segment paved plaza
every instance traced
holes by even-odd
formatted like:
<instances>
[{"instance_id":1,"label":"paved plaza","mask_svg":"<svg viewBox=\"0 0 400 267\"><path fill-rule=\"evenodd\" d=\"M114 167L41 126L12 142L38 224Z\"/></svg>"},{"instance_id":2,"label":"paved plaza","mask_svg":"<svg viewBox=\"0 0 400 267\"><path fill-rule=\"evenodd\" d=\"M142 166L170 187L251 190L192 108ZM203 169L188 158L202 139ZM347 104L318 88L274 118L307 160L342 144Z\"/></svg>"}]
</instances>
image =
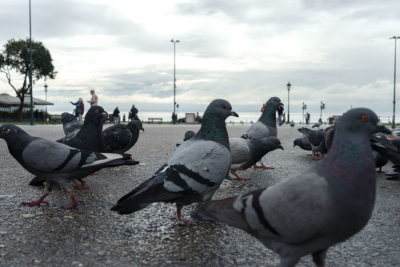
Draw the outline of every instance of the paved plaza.
<instances>
[{"instance_id":1,"label":"paved plaza","mask_svg":"<svg viewBox=\"0 0 400 267\"><path fill-rule=\"evenodd\" d=\"M88 190L76 191L76 198L86 200L75 209L64 211L61 207L70 204L69 195L57 189L46 199L50 206L28 207L20 205L21 202L37 200L41 196L42 188L27 186L33 176L20 166L9 153L5 140L0 140L0 266L145 266L277 266L279 259L277 255L263 246L259 241L244 232L221 223L199 222L195 226L183 227L170 219L175 216L175 205L158 203L136 213L122 216L109 210L113 204L121 197L152 176L167 160L170 154L182 140L186 131L199 129L199 125L150 125L144 124L145 132L141 132L137 144L129 151L140 164L135 166L124 166L102 170L98 174L86 178ZM400 182L388 182L380 174L377 178L377 192L376 203L373 215L367 226L358 234L346 242L336 245L328 250L326 267L339 266L400 266ZM215 195L214 200L237 195L259 188L273 185L305 169L314 164L307 152L293 146L293 140L301 136L297 130L287 125L278 128L278 135L285 150L276 150L264 157L264 164L276 168L272 170L251 169L237 174L251 181L225 181ZM20 126L30 134L52 140L56 140L64 136L62 125L44 126ZM227 125L230 137L239 137L245 132L249 125ZM307 256L300 261L298 266L316 266L312 263L311 256ZM189 220L189 214L193 206L183 208L183 218ZM391 164L387 164L382 170L391 172Z\"/></svg>"}]
</instances>

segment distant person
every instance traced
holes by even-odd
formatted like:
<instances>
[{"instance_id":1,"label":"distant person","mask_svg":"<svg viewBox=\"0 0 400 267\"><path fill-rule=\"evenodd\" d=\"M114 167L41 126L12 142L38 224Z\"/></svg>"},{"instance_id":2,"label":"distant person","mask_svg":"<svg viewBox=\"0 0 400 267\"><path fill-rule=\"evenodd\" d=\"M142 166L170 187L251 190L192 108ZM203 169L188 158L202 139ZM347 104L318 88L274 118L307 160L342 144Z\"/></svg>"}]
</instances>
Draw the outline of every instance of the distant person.
<instances>
[{"instance_id":1,"label":"distant person","mask_svg":"<svg viewBox=\"0 0 400 267\"><path fill-rule=\"evenodd\" d=\"M266 104L264 102L263 105L261 109L261 112L265 112L264 111Z\"/></svg>"},{"instance_id":2,"label":"distant person","mask_svg":"<svg viewBox=\"0 0 400 267\"><path fill-rule=\"evenodd\" d=\"M39 119L39 111L37 108L34 112L35 121L38 121Z\"/></svg>"},{"instance_id":3,"label":"distant person","mask_svg":"<svg viewBox=\"0 0 400 267\"><path fill-rule=\"evenodd\" d=\"M196 118L196 122L201 123L202 121L202 119L198 112L197 113Z\"/></svg>"},{"instance_id":4,"label":"distant person","mask_svg":"<svg viewBox=\"0 0 400 267\"><path fill-rule=\"evenodd\" d=\"M119 123L119 116L120 112L118 108L118 106L117 106L114 111L113 113L113 117L114 125L120 124Z\"/></svg>"},{"instance_id":5,"label":"distant person","mask_svg":"<svg viewBox=\"0 0 400 267\"><path fill-rule=\"evenodd\" d=\"M123 115L123 122L127 121L126 120L126 117L124 113Z\"/></svg>"},{"instance_id":6,"label":"distant person","mask_svg":"<svg viewBox=\"0 0 400 267\"><path fill-rule=\"evenodd\" d=\"M173 111L172 116L172 122L175 124L177 120L177 116Z\"/></svg>"},{"instance_id":7,"label":"distant person","mask_svg":"<svg viewBox=\"0 0 400 267\"><path fill-rule=\"evenodd\" d=\"M75 111L75 117L79 118L79 121L82 122L82 117L84 113L84 104L82 98L78 98L80 99L75 103L74 103L71 101L70 103L76 106Z\"/></svg>"},{"instance_id":8,"label":"distant person","mask_svg":"<svg viewBox=\"0 0 400 267\"><path fill-rule=\"evenodd\" d=\"M94 90L92 89L90 92L92 96L91 100L90 101L86 101L92 105L90 106L98 106L98 99L97 95L96 95Z\"/></svg>"},{"instance_id":9,"label":"distant person","mask_svg":"<svg viewBox=\"0 0 400 267\"><path fill-rule=\"evenodd\" d=\"M138 118L137 113L138 115L138 110L133 103L131 110L130 111L130 119L133 120L137 120Z\"/></svg>"},{"instance_id":10,"label":"distant person","mask_svg":"<svg viewBox=\"0 0 400 267\"><path fill-rule=\"evenodd\" d=\"M282 124L282 116L284 109L282 105L279 105L277 109L278 112L279 126L283 125Z\"/></svg>"},{"instance_id":11,"label":"distant person","mask_svg":"<svg viewBox=\"0 0 400 267\"><path fill-rule=\"evenodd\" d=\"M39 115L39 121L44 121L44 114L43 110L40 110Z\"/></svg>"},{"instance_id":12,"label":"distant person","mask_svg":"<svg viewBox=\"0 0 400 267\"><path fill-rule=\"evenodd\" d=\"M308 124L311 123L310 118L310 113L308 113Z\"/></svg>"}]
</instances>

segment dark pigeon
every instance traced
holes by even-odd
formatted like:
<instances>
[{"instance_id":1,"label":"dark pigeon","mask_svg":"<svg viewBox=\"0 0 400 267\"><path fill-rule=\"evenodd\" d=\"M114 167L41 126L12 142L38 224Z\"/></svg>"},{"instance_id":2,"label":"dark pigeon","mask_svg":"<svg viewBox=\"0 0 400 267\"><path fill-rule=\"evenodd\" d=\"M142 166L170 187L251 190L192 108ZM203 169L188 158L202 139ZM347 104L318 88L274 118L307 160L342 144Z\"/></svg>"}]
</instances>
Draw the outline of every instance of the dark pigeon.
<instances>
[{"instance_id":1,"label":"dark pigeon","mask_svg":"<svg viewBox=\"0 0 400 267\"><path fill-rule=\"evenodd\" d=\"M320 121L318 122L314 125L313 124L312 128L318 127L319 130L319 128L322 124L322 122Z\"/></svg>"},{"instance_id":2,"label":"dark pigeon","mask_svg":"<svg viewBox=\"0 0 400 267\"><path fill-rule=\"evenodd\" d=\"M139 134L140 130L144 131L144 129L141 120L132 120L126 125L120 124L106 128L102 133L102 138L104 142L105 147L104 152L111 153L123 153L127 151L133 147L139 138Z\"/></svg>"},{"instance_id":3,"label":"dark pigeon","mask_svg":"<svg viewBox=\"0 0 400 267\"><path fill-rule=\"evenodd\" d=\"M186 141L192 138L195 134L193 131L187 131L185 134L183 141ZM176 144L177 147L181 145L180 144Z\"/></svg>"},{"instance_id":4,"label":"dark pigeon","mask_svg":"<svg viewBox=\"0 0 400 267\"><path fill-rule=\"evenodd\" d=\"M373 149L379 153L382 157L386 158L391 161L394 165L392 167L395 173L391 174L386 174L385 177L388 180L400 180L400 140L388 140L385 138L379 137L375 135L371 135L371 144Z\"/></svg>"},{"instance_id":5,"label":"dark pigeon","mask_svg":"<svg viewBox=\"0 0 400 267\"><path fill-rule=\"evenodd\" d=\"M378 168L380 169L376 172L379 174L384 173L386 173L382 171L382 167L386 165L389 161L388 158L385 157L380 154L376 151L374 149L373 154L375 159L375 163L377 169Z\"/></svg>"},{"instance_id":6,"label":"dark pigeon","mask_svg":"<svg viewBox=\"0 0 400 267\"><path fill-rule=\"evenodd\" d=\"M294 124L293 119L290 123L291 128L293 128L295 126L295 122Z\"/></svg>"},{"instance_id":7,"label":"dark pigeon","mask_svg":"<svg viewBox=\"0 0 400 267\"><path fill-rule=\"evenodd\" d=\"M64 207L64 209L69 209L77 206L78 202L84 202L75 199L73 190L70 185L70 182L85 177L90 174L101 169L109 167L115 167L123 165L135 165L139 163L138 161L133 161L128 154L118 154L100 153L77 149L68 146L63 144L31 136L15 125L5 124L0 127L0 138L4 139L7 143L10 153L26 170L39 177L42 177L46 180L44 192L40 199L34 202L26 202L21 204L32 206L40 205L42 203L49 204L42 200L52 191L53 187L58 185L70 195L72 202L70 206Z\"/></svg>"},{"instance_id":8,"label":"dark pigeon","mask_svg":"<svg viewBox=\"0 0 400 267\"><path fill-rule=\"evenodd\" d=\"M294 140L294 146L292 147L298 146L304 150L309 151L313 150L312 149L311 144L310 145L308 141L308 145L303 144L303 138L298 138Z\"/></svg>"},{"instance_id":9,"label":"dark pigeon","mask_svg":"<svg viewBox=\"0 0 400 267\"><path fill-rule=\"evenodd\" d=\"M271 97L266 103L266 105L262 114L258 121L250 126L246 132L241 138L248 139L258 139L270 137L270 136L277 137L276 116L276 112L279 105L285 106L278 97ZM274 168L266 167L260 160L261 168L255 164L254 167L255 168L273 169Z\"/></svg>"},{"instance_id":10,"label":"dark pigeon","mask_svg":"<svg viewBox=\"0 0 400 267\"><path fill-rule=\"evenodd\" d=\"M305 138L307 139L310 144L312 148L312 159L316 159L314 155L318 152L322 154L322 158L324 158L324 154L326 154L327 150L325 144L326 132L322 130L312 130L304 127L298 130L305 134Z\"/></svg>"},{"instance_id":11,"label":"dark pigeon","mask_svg":"<svg viewBox=\"0 0 400 267\"><path fill-rule=\"evenodd\" d=\"M83 123L80 122L74 115L67 112L63 112L61 116L61 120L63 123L63 128L65 135L67 135L80 130L83 124Z\"/></svg>"},{"instance_id":12,"label":"dark pigeon","mask_svg":"<svg viewBox=\"0 0 400 267\"><path fill-rule=\"evenodd\" d=\"M111 209L121 214L130 214L140 210L156 202L176 203L177 211L177 220L179 224L185 225L189 225L194 222L186 222L181 219L181 210L183 206L199 202L210 200L225 178L228 174L231 163L231 154L229 148L229 140L225 122L226 118L230 116L238 116L233 110L229 102L220 98L211 102L204 114L202 124L200 129L194 137L180 145L176 150L172 152L167 163L163 166L148 180L144 182L132 191L121 198Z\"/></svg>"},{"instance_id":13,"label":"dark pigeon","mask_svg":"<svg viewBox=\"0 0 400 267\"><path fill-rule=\"evenodd\" d=\"M270 187L259 189L238 197L200 203L195 210L191 212L192 218L203 220L217 220L246 231L280 256L280 267L293 267L304 256L311 254L314 262L317 266L324 266L326 254L329 247L346 240L360 231L368 223L374 207L376 187L375 161L372 152L368 136L377 131L390 132L379 121L378 117L370 109L351 109L342 117L337 126L330 154L324 160L317 163L305 171Z\"/></svg>"},{"instance_id":14,"label":"dark pigeon","mask_svg":"<svg viewBox=\"0 0 400 267\"><path fill-rule=\"evenodd\" d=\"M231 172L236 178L233 178L233 180L250 180L247 178L243 178L238 175L235 171L241 170L245 170L249 168L258 162L264 156L268 153L277 149L281 149L284 150L279 139L276 137L267 137L269 138L254 139L232 138L229 139L230 148L232 157L232 164L230 168Z\"/></svg>"}]
</instances>

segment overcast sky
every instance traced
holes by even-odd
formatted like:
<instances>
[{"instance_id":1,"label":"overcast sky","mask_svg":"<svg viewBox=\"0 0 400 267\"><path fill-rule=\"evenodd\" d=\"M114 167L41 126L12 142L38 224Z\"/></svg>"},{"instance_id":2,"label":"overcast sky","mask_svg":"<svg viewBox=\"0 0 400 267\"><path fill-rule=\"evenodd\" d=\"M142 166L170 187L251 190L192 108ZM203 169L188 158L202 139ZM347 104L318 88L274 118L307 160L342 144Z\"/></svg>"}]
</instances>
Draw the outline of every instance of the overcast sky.
<instances>
[{"instance_id":1,"label":"overcast sky","mask_svg":"<svg viewBox=\"0 0 400 267\"><path fill-rule=\"evenodd\" d=\"M310 111L317 112L321 100L326 104L326 112L332 114L348 110L351 105L369 107L380 113L392 112L394 61L394 40L388 40L392 35L400 36L400 1L344 0L316 1L312 0L253 1L249 0L161 1L110 1L32 0L32 33L33 39L42 41L51 52L58 75L55 80L48 80L48 100L56 104L48 110L71 111L71 106L67 103L82 97L85 101L90 99L89 89L95 89L100 99L99 104L110 110L117 106L126 111L133 102L142 110L158 110L173 111L173 44L170 39L181 40L176 45L177 102L183 111L204 108L212 99L225 98L237 111L258 111L262 103L272 96L278 96L287 105L287 82L291 82L290 102L291 112L301 112L302 101L306 103ZM29 37L29 1L0 1L0 46L13 37L17 39ZM44 80L35 82L34 97L44 98ZM14 95L4 76L0 73L0 91ZM15 74L12 81L19 87L22 83Z\"/></svg>"}]
</instances>

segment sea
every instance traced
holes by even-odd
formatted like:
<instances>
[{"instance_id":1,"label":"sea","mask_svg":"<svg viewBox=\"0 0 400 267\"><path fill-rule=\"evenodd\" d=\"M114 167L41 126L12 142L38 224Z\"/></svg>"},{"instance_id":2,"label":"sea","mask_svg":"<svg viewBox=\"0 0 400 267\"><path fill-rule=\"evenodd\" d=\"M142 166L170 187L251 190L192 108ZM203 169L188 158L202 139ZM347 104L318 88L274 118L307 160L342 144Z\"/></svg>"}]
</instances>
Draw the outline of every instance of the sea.
<instances>
[{"instance_id":1,"label":"sea","mask_svg":"<svg viewBox=\"0 0 400 267\"><path fill-rule=\"evenodd\" d=\"M239 117L228 117L226 121L229 123L249 123L256 122L259 118L262 112L238 112ZM169 111L139 111L138 116L143 121L149 121L150 118L162 118L164 122L171 122L172 120L171 116L173 112ZM305 119L302 113L290 113L290 121L294 121L296 123L304 123ZM387 123L391 121L391 113L383 113L378 115L383 123ZM321 116L321 113L310 113L311 124L317 122ZM329 118L336 115L343 115L339 113L337 114L326 114L322 113L322 121L327 123ZM196 113L194 112L183 112L179 111L177 115L178 119L185 117L185 113ZM129 111L120 111L121 121L124 113L128 121L128 117ZM53 115L60 115L65 111L52 111L48 113L50 113ZM106 111L110 114L114 111ZM200 113L198 114L201 116L204 114ZM286 120L288 115L286 114Z\"/></svg>"}]
</instances>

